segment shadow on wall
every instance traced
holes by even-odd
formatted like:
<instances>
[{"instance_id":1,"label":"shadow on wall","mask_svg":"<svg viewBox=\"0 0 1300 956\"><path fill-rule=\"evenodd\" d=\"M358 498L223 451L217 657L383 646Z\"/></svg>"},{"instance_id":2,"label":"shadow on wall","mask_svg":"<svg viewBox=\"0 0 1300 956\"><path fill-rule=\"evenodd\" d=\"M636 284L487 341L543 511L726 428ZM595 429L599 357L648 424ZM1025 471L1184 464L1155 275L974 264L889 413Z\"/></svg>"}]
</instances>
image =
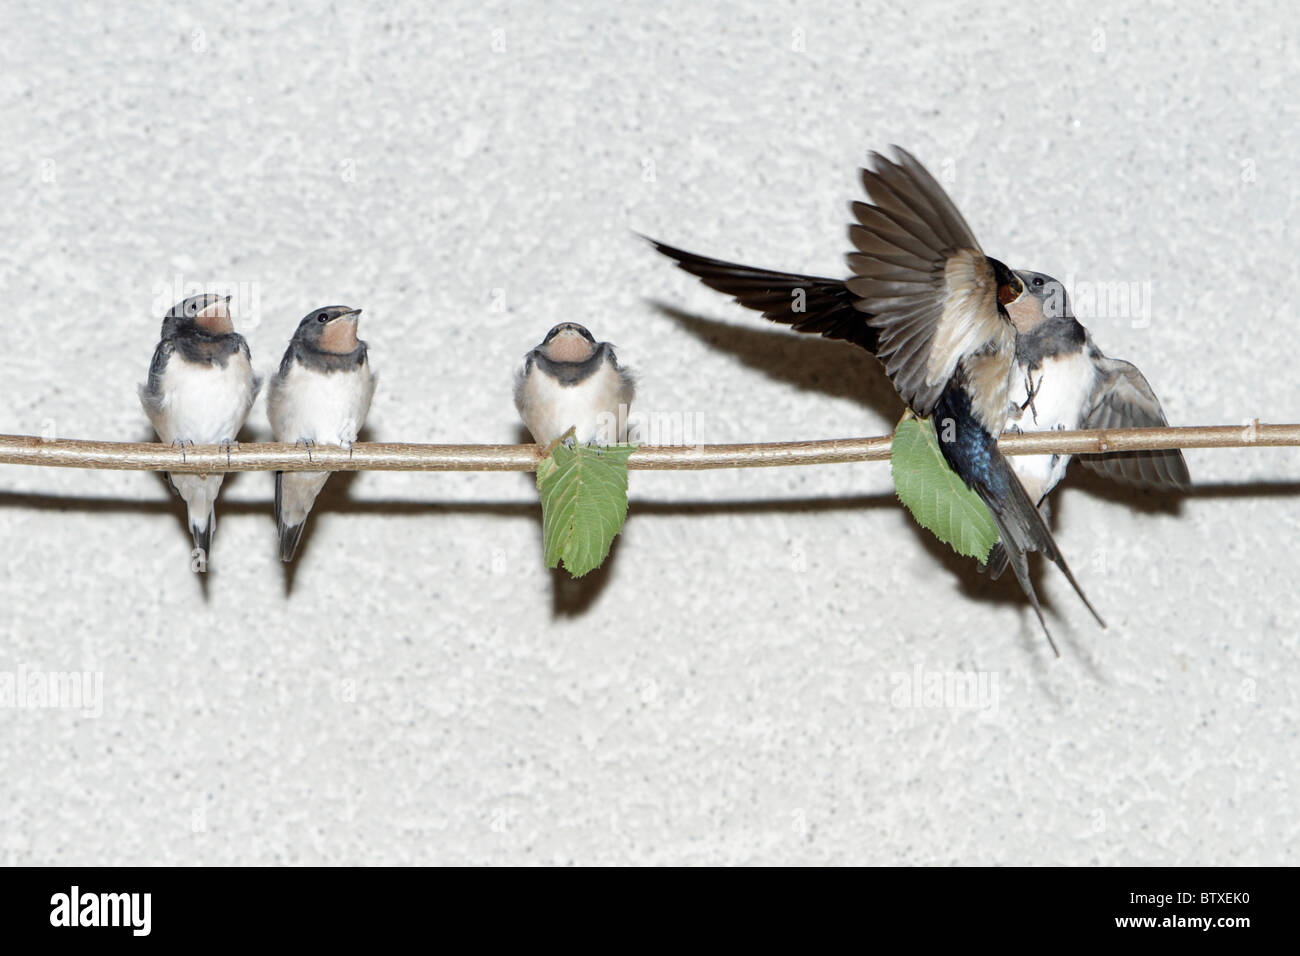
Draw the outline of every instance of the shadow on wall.
<instances>
[{"instance_id":1,"label":"shadow on wall","mask_svg":"<svg viewBox=\"0 0 1300 956\"><path fill-rule=\"evenodd\" d=\"M696 315L653 300L650 305L709 346L733 355L746 365L773 379L834 397L851 399L882 416L887 421L897 421L903 415L904 405L880 364L865 350L852 344L796 332L778 326L754 314L757 325L752 327ZM752 398L744 402L746 408L755 404Z\"/></svg>"},{"instance_id":2,"label":"shadow on wall","mask_svg":"<svg viewBox=\"0 0 1300 956\"><path fill-rule=\"evenodd\" d=\"M348 488L356 473L343 473L330 480L312 512L313 518L325 513L416 517L441 514L531 521L535 525L536 545L541 549L540 506L529 501L357 500L349 497ZM731 501L660 501L632 498L629 520L698 515L803 515L897 508L897 500L892 493ZM1300 482L1264 482L1204 485L1172 498L1116 485L1084 471L1074 469L1066 480L1088 492L1148 513L1175 513L1181 500L1300 497ZM190 537L182 505L168 489L167 497L148 500L19 492L0 492L0 508L42 512L75 512L85 515L103 514L170 515L175 517L178 547L189 545ZM1005 604L1022 604L1024 599L1010 574L993 583L981 572L978 563L960 556L918 526L909 522L922 547L958 580L966 595ZM553 571L553 613L557 616L579 616L588 610L605 587L618 554L619 537L603 567L580 579L572 579L564 570ZM265 498L257 501L224 501L218 504L220 515L255 515L268 520L268 548L273 547L272 496L269 487ZM1044 562L1037 561L1031 566L1036 586L1041 583ZM258 477L250 473L234 473L250 481ZM1068 496L1057 496L1057 512ZM152 479L166 485L160 472ZM1070 543L1061 542L1070 559Z\"/></svg>"}]
</instances>

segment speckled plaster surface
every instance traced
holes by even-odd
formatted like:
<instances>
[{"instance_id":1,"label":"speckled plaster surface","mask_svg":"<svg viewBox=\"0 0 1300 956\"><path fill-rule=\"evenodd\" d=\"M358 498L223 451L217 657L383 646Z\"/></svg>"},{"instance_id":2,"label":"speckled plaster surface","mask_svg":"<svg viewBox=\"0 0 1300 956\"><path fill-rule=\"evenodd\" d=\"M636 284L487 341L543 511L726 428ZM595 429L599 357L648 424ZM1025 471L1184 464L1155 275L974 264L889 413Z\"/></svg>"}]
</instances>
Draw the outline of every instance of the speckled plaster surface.
<instances>
[{"instance_id":1,"label":"speckled plaster surface","mask_svg":"<svg viewBox=\"0 0 1300 956\"><path fill-rule=\"evenodd\" d=\"M535 492L522 475L365 474L339 479L315 512L290 591L275 553L269 475L244 474L226 482L205 600L174 499L153 475L0 467L0 673L86 671L102 674L101 715L17 706L0 709L0 860L12 863L1296 863L1298 451L1189 451L1198 490L1171 509L1072 472L1058 497L1057 538L1111 627L1099 631L1055 571L1039 575L1064 656L1054 661L1012 583L992 585L923 536L894 502L886 465L632 475L632 516L606 570L574 587L543 570ZM1140 364L1178 424L1300 420L1295 369L1299 38L1285 5L943 4L481 4L168 6L7 3L0 15L3 214L0 431L135 440L148 434L135 394L176 282L235 282L256 366L273 369L298 317L325 302L359 304L380 382L368 433L375 440L512 442L511 374L522 353L558 320L583 321L641 371L640 409L697 416L708 442L879 435L900 410L872 363L848 347L791 336L700 287L646 250L631 230L762 265L842 275L847 208L866 149L902 142L942 174L987 249L1018 266L1146 291L1149 317L1089 319L1101 347ZM961 706L954 676L984 688L983 706ZM260 400L248 435L269 432Z\"/></svg>"}]
</instances>

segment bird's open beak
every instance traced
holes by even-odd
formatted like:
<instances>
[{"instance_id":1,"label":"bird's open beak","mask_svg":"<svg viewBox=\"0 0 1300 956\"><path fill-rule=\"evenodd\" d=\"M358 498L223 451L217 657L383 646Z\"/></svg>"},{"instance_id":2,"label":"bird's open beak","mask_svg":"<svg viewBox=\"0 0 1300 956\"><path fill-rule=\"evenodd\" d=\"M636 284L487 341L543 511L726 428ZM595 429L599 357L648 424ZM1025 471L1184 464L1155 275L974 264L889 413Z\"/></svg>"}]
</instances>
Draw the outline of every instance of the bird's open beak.
<instances>
[{"instance_id":1,"label":"bird's open beak","mask_svg":"<svg viewBox=\"0 0 1300 956\"><path fill-rule=\"evenodd\" d=\"M1028 292L1028 285L1019 279L1020 288L1015 296L1008 300L1000 300L1013 326L1019 334L1028 334L1038 327L1046 318L1043 300Z\"/></svg>"},{"instance_id":2,"label":"bird's open beak","mask_svg":"<svg viewBox=\"0 0 1300 956\"><path fill-rule=\"evenodd\" d=\"M1017 276L1013 276L1012 280L999 286L998 291L998 300L1004 307L1017 301L1024 293L1026 289L1025 283Z\"/></svg>"}]
</instances>

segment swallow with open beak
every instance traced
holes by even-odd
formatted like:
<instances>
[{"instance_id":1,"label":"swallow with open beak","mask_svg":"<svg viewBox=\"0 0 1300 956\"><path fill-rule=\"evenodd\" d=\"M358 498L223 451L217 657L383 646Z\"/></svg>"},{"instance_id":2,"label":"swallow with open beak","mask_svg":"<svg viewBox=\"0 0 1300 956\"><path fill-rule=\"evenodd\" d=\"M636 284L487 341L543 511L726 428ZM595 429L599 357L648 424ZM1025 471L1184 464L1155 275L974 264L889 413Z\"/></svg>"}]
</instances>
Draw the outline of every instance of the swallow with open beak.
<instances>
[{"instance_id":1,"label":"swallow with open beak","mask_svg":"<svg viewBox=\"0 0 1300 956\"><path fill-rule=\"evenodd\" d=\"M996 440L1011 416L1013 387L1020 364L1017 349L1019 331L1008 309L1027 293L1024 281L1001 262L984 255L965 221L941 187L913 156L898 149L895 162L875 153L863 179L874 204L854 203L856 222L849 233L858 251L848 257L855 276L841 280L759 269L699 256L656 243L656 248L710 286L794 329L853 342L878 356L904 401L919 415L934 418L946 461L990 507L1005 553L1051 642L1028 572L1027 552L1041 551L1058 564L1093 615L1104 626L1074 578L1012 464L997 451Z\"/></svg>"},{"instance_id":2,"label":"swallow with open beak","mask_svg":"<svg viewBox=\"0 0 1300 956\"><path fill-rule=\"evenodd\" d=\"M300 321L268 390L268 415L275 441L305 445L309 454L317 443L351 448L367 417L378 377L370 370L367 345L356 336L361 310L339 305L315 309ZM282 562L293 561L310 509L329 477L329 472L277 472L275 476L275 511Z\"/></svg>"},{"instance_id":3,"label":"swallow with open beak","mask_svg":"<svg viewBox=\"0 0 1300 956\"><path fill-rule=\"evenodd\" d=\"M1020 300L1029 294L1023 281L1001 261L985 255L969 227L944 190L911 154L896 147L893 161L874 152L862 177L872 203L854 203L855 223L849 234L858 251L848 257L853 276L846 284L878 335L877 354L905 403L919 416L933 418L944 459L989 508L1010 564L1055 649L1028 572L1027 553L1040 551L1057 565L1101 626L1106 626L1078 584L1032 499L996 445L1009 417Z\"/></svg>"},{"instance_id":4,"label":"swallow with open beak","mask_svg":"<svg viewBox=\"0 0 1300 956\"><path fill-rule=\"evenodd\" d=\"M1024 432L1165 426L1167 422L1157 396L1134 364L1105 356L1071 312L1063 283L1041 273L1016 271L1037 307L1027 298L1017 310L1025 329L1016 334L1016 361L1007 429ZM696 254L650 239L652 246L709 287L733 297L735 301L799 332L852 342L875 355L878 333L867 322L845 280L758 268ZM1120 482L1159 491L1182 491L1191 486L1183 452L1175 449L1078 455L1017 455L1009 462L1032 498L1036 498L1045 520L1051 520L1049 495L1065 474L1073 456L1092 471ZM996 579L1008 565L1000 542L991 551L986 570Z\"/></svg>"},{"instance_id":5,"label":"swallow with open beak","mask_svg":"<svg viewBox=\"0 0 1300 956\"><path fill-rule=\"evenodd\" d=\"M187 446L195 444L218 444L230 449L246 419L260 383L252 371L249 348L244 338L233 330L228 297L208 294L193 296L174 306L163 319L160 340L155 349L146 382L138 388L142 405L161 441L180 446L182 457ZM187 505L189 526L195 546L207 560L215 525L215 503L225 475L168 473L170 485Z\"/></svg>"},{"instance_id":6,"label":"swallow with open beak","mask_svg":"<svg viewBox=\"0 0 1300 956\"><path fill-rule=\"evenodd\" d=\"M574 443L616 444L619 440L619 422L625 422L634 393L634 377L629 370L619 365L612 345L607 342L597 342L587 328L567 321L552 328L539 345L528 352L522 368L517 375L514 394L516 407L536 443L546 446L574 429Z\"/></svg>"}]
</instances>

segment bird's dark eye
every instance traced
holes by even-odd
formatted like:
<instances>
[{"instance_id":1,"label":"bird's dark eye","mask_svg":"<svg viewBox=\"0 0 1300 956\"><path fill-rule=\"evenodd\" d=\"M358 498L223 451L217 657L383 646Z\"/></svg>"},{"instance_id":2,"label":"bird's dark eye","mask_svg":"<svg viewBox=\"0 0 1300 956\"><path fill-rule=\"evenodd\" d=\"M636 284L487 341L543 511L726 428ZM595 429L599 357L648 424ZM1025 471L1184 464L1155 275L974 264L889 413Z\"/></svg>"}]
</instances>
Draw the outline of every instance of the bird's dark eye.
<instances>
[{"instance_id":1,"label":"bird's dark eye","mask_svg":"<svg viewBox=\"0 0 1300 956\"><path fill-rule=\"evenodd\" d=\"M1040 288L1044 285L1044 281L1042 277L1035 277L1032 281L1033 286L1036 288Z\"/></svg>"},{"instance_id":2,"label":"bird's dark eye","mask_svg":"<svg viewBox=\"0 0 1300 956\"><path fill-rule=\"evenodd\" d=\"M317 320L319 323L323 323L327 322L329 318L328 313L322 312L317 315Z\"/></svg>"}]
</instances>

